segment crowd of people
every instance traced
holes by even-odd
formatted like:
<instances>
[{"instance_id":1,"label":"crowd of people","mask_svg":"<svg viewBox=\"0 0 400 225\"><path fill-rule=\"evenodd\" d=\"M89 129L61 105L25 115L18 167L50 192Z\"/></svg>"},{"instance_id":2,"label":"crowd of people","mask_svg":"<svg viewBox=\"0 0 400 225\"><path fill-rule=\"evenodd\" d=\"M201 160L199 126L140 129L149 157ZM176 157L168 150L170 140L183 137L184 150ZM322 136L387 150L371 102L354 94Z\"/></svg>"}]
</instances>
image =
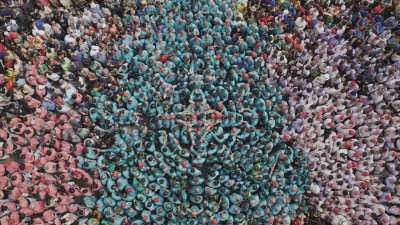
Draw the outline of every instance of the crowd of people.
<instances>
[{"instance_id":1,"label":"crowd of people","mask_svg":"<svg viewBox=\"0 0 400 225\"><path fill-rule=\"evenodd\" d=\"M297 12L288 12L278 23L284 24L285 20L294 25L285 28L290 31L280 40L286 43L270 63L279 65L275 73L276 77L284 88L288 100L286 108L289 119L283 134L298 149L302 149L307 156L312 180L309 191L309 203L320 217L327 218L334 224L400 224L400 183L399 179L400 119L400 102L399 98L400 76L399 11L390 5L377 1L341 2L337 1L332 5L305 5Z\"/></svg>"},{"instance_id":2,"label":"crowd of people","mask_svg":"<svg viewBox=\"0 0 400 225\"><path fill-rule=\"evenodd\" d=\"M399 179L400 123L400 4L396 1L302 1L176 0L140 1L30 0L19 6L0 7L0 224L305 224L315 217L332 225L347 224L400 224L400 183Z\"/></svg>"}]
</instances>

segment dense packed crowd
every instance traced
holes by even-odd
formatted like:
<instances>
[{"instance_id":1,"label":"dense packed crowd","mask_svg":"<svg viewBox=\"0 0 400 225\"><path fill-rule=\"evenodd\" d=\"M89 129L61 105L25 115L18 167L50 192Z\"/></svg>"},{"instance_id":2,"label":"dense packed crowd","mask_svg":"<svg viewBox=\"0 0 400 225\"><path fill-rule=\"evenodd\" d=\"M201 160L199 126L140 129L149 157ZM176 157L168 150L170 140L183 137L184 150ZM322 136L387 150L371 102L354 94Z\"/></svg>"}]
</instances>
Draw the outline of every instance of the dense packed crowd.
<instances>
[{"instance_id":1,"label":"dense packed crowd","mask_svg":"<svg viewBox=\"0 0 400 225\"><path fill-rule=\"evenodd\" d=\"M400 224L400 183L399 179L400 123L400 24L400 4L396 1L271 1L202 0L198 1L137 1L31 0L18 7L1 6L0 14L0 224L296 224L302 224L314 216L334 224Z\"/></svg>"},{"instance_id":2,"label":"dense packed crowd","mask_svg":"<svg viewBox=\"0 0 400 225\"><path fill-rule=\"evenodd\" d=\"M313 181L309 191L309 203L317 215L328 219L334 224L399 224L399 184L398 175L399 171L398 158L400 144L399 137L399 102L398 98L399 80L399 6L375 2L364 2L336 2L332 5L322 4L302 4L297 11L287 10L278 22L267 16L259 18L260 23L279 24L287 24L284 28L287 33L276 40L279 50L271 62L271 67L279 65L271 71L284 87L288 103L285 107L289 119L283 136L291 141L295 147L304 150L310 161L311 176Z\"/></svg>"},{"instance_id":3,"label":"dense packed crowd","mask_svg":"<svg viewBox=\"0 0 400 225\"><path fill-rule=\"evenodd\" d=\"M293 146L304 151L309 156L312 182L309 203L321 217L329 218L332 224L399 224L400 215L399 155L400 143L399 102L400 75L399 14L387 5L373 1L367 2L327 5L306 5L298 12L286 14L286 20L293 22L293 27L286 27L290 33L284 35L282 42L287 43L274 57L279 66L275 73L285 90L285 94L288 98L287 113L291 119L283 134L293 142Z\"/></svg>"}]
</instances>

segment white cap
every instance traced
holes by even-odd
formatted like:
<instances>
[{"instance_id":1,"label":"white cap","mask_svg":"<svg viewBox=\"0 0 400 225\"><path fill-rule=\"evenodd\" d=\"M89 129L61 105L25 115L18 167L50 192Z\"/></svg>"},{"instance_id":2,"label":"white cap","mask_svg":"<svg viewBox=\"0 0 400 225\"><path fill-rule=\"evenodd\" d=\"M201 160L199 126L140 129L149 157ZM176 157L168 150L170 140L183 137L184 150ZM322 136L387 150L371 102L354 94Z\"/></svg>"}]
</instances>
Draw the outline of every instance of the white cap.
<instances>
[{"instance_id":1,"label":"white cap","mask_svg":"<svg viewBox=\"0 0 400 225\"><path fill-rule=\"evenodd\" d=\"M95 57L100 51L100 47L95 45L94 44L91 48L90 52L90 56Z\"/></svg>"},{"instance_id":2,"label":"white cap","mask_svg":"<svg viewBox=\"0 0 400 225\"><path fill-rule=\"evenodd\" d=\"M318 195L320 192L320 186L314 183L312 183L310 187L311 192L316 195Z\"/></svg>"},{"instance_id":3,"label":"white cap","mask_svg":"<svg viewBox=\"0 0 400 225\"><path fill-rule=\"evenodd\" d=\"M54 73L53 73L49 75L48 74L47 78L53 81L57 81L61 78L60 77L58 74Z\"/></svg>"},{"instance_id":4,"label":"white cap","mask_svg":"<svg viewBox=\"0 0 400 225\"><path fill-rule=\"evenodd\" d=\"M306 26L307 24L305 20L301 17L298 17L295 22L296 26L299 30L303 30Z\"/></svg>"},{"instance_id":5,"label":"white cap","mask_svg":"<svg viewBox=\"0 0 400 225\"><path fill-rule=\"evenodd\" d=\"M399 62L400 60L400 55L399 55L395 53L393 55L392 53L391 59L395 62Z\"/></svg>"},{"instance_id":6,"label":"white cap","mask_svg":"<svg viewBox=\"0 0 400 225\"><path fill-rule=\"evenodd\" d=\"M325 29L322 23L317 23L315 26L316 31L320 34L324 32Z\"/></svg>"}]
</instances>

